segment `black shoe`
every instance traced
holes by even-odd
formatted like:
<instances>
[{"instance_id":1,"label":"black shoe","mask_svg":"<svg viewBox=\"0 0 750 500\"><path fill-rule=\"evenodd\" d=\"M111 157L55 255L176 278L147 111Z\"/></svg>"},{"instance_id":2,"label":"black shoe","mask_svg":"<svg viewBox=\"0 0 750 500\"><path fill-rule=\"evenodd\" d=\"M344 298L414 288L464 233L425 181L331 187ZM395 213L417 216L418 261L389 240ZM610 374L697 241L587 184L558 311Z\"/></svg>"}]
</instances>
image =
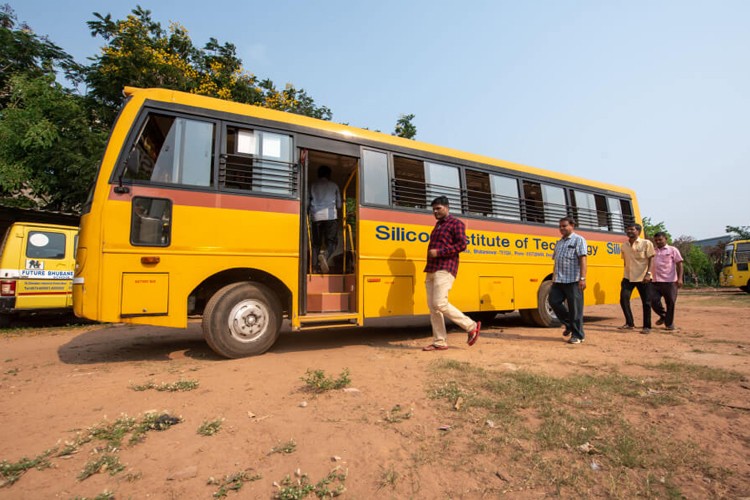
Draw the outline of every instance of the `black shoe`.
<instances>
[{"instance_id":1,"label":"black shoe","mask_svg":"<svg viewBox=\"0 0 750 500\"><path fill-rule=\"evenodd\" d=\"M566 342L569 344L579 344L583 343L583 339L576 337L572 337Z\"/></svg>"},{"instance_id":2,"label":"black shoe","mask_svg":"<svg viewBox=\"0 0 750 500\"><path fill-rule=\"evenodd\" d=\"M563 338L564 337L567 337L571 335L572 331L567 325L562 333Z\"/></svg>"}]
</instances>

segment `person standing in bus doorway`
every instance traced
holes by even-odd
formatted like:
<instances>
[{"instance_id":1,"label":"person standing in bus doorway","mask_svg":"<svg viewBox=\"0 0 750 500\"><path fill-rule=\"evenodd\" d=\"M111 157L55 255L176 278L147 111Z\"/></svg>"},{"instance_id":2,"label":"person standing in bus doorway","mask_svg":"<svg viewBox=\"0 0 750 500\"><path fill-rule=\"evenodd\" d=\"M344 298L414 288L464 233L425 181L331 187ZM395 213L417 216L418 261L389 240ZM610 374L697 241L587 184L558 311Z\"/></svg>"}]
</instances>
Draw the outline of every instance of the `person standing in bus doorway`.
<instances>
[{"instance_id":1,"label":"person standing in bus doorway","mask_svg":"<svg viewBox=\"0 0 750 500\"><path fill-rule=\"evenodd\" d=\"M651 332L651 317L650 294L652 275L651 271L652 261L655 252L652 242L639 237L642 228L640 224L628 223L625 229L629 241L621 245L621 256L624 261L624 276L621 284L620 303L625 319L625 324L618 328L622 330L630 330L634 328L634 319L630 305L631 297L633 289L637 289L641 298L643 314L643 327L640 333L647 334Z\"/></svg>"},{"instance_id":2,"label":"person standing in bus doorway","mask_svg":"<svg viewBox=\"0 0 750 500\"><path fill-rule=\"evenodd\" d=\"M467 332L467 342L470 347L475 344L479 336L481 322L476 322L449 303L448 296L458 272L459 256L467 247L464 223L449 214L449 199L445 196L439 196L433 200L431 204L434 217L437 221L431 233L427 253L425 285L433 335L433 343L423 348L424 351L448 350L445 317Z\"/></svg>"},{"instance_id":3,"label":"person standing in bus doorway","mask_svg":"<svg viewBox=\"0 0 750 500\"><path fill-rule=\"evenodd\" d=\"M337 222L338 211L341 207L341 197L338 185L331 181L331 168L322 164L317 171L317 180L310 186L310 214L312 221L312 257L316 273L329 273L328 261L337 246L338 220ZM325 251L321 248L325 241Z\"/></svg>"},{"instance_id":4,"label":"person standing in bus doorway","mask_svg":"<svg viewBox=\"0 0 750 500\"><path fill-rule=\"evenodd\" d=\"M571 336L567 343L574 344L581 344L585 338L583 326L583 292L586 287L587 261L587 245L586 240L575 232L575 220L571 217L564 217L559 220L559 230L562 236L555 246L553 253L554 264L553 273L553 281L549 296L549 302L555 313L564 326L563 337Z\"/></svg>"},{"instance_id":5,"label":"person standing in bus doorway","mask_svg":"<svg viewBox=\"0 0 750 500\"><path fill-rule=\"evenodd\" d=\"M666 234L658 231L654 236L654 241L656 246L652 264L653 274L651 304L653 310L659 317L655 325L665 325L666 330L675 330L674 322L675 306L678 290L683 284L683 259L678 249L667 244ZM661 302L662 296L667 310Z\"/></svg>"}]
</instances>

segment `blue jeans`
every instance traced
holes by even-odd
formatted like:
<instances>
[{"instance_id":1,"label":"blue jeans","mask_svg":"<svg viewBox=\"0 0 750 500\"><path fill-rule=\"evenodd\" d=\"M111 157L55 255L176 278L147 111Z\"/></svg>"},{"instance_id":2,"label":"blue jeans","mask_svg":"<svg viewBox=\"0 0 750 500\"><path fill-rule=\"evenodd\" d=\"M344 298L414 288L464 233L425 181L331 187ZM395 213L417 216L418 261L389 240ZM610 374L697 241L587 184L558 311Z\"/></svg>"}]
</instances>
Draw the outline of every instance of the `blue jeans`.
<instances>
[{"instance_id":1,"label":"blue jeans","mask_svg":"<svg viewBox=\"0 0 750 500\"><path fill-rule=\"evenodd\" d=\"M549 300L550 305L559 319L572 334L572 336L581 339L585 338L583 327L583 292L580 287L578 281L573 283L553 283L550 291Z\"/></svg>"}]
</instances>

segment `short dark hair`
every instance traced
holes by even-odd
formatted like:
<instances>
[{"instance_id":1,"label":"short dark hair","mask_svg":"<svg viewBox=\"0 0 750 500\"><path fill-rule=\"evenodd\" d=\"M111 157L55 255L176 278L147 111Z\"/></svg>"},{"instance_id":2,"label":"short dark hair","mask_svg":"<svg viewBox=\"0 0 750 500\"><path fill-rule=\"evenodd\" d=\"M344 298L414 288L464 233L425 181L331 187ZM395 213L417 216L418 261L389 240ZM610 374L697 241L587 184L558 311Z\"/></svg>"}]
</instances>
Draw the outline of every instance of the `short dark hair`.
<instances>
[{"instance_id":1,"label":"short dark hair","mask_svg":"<svg viewBox=\"0 0 750 500\"><path fill-rule=\"evenodd\" d=\"M574 218L570 216L568 216L561 218L558 223L562 223L564 221L568 222L568 224L575 227L577 225L575 220Z\"/></svg>"},{"instance_id":2,"label":"short dark hair","mask_svg":"<svg viewBox=\"0 0 750 500\"><path fill-rule=\"evenodd\" d=\"M663 238L667 239L667 236L665 232L661 231L654 233L654 238L661 237L665 237Z\"/></svg>"},{"instance_id":3,"label":"short dark hair","mask_svg":"<svg viewBox=\"0 0 750 500\"><path fill-rule=\"evenodd\" d=\"M643 227L639 224L635 223L626 223L625 225L625 229L632 227L635 227L639 233L641 232L642 228Z\"/></svg>"},{"instance_id":4,"label":"short dark hair","mask_svg":"<svg viewBox=\"0 0 750 500\"><path fill-rule=\"evenodd\" d=\"M451 205L447 196L439 196L432 200L431 205L433 207L436 205L440 205L448 207Z\"/></svg>"},{"instance_id":5,"label":"short dark hair","mask_svg":"<svg viewBox=\"0 0 750 500\"><path fill-rule=\"evenodd\" d=\"M321 165L318 169L317 174L318 178L325 178L330 179L331 173L331 168L326 165Z\"/></svg>"}]
</instances>

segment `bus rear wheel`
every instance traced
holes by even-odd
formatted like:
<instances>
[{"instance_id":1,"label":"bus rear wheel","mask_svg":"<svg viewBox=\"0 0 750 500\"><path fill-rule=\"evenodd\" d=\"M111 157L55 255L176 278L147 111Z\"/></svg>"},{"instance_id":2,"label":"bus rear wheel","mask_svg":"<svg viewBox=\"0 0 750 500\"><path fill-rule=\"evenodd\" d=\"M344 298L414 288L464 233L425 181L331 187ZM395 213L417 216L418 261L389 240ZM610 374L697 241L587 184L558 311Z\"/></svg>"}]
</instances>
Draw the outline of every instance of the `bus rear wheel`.
<instances>
[{"instance_id":1,"label":"bus rear wheel","mask_svg":"<svg viewBox=\"0 0 750 500\"><path fill-rule=\"evenodd\" d=\"M538 291L538 304L537 308L520 310L521 317L524 322L532 326L545 327L553 327L557 322L557 318L549 303L549 296L552 285L552 281L548 280L543 282Z\"/></svg>"},{"instance_id":2,"label":"bus rear wheel","mask_svg":"<svg viewBox=\"0 0 750 500\"><path fill-rule=\"evenodd\" d=\"M202 329L207 343L217 354L229 358L237 358L261 354L267 351L277 340L281 325L281 307L278 299L272 291L261 284L242 282L228 285L217 291L207 303L202 320Z\"/></svg>"}]
</instances>

